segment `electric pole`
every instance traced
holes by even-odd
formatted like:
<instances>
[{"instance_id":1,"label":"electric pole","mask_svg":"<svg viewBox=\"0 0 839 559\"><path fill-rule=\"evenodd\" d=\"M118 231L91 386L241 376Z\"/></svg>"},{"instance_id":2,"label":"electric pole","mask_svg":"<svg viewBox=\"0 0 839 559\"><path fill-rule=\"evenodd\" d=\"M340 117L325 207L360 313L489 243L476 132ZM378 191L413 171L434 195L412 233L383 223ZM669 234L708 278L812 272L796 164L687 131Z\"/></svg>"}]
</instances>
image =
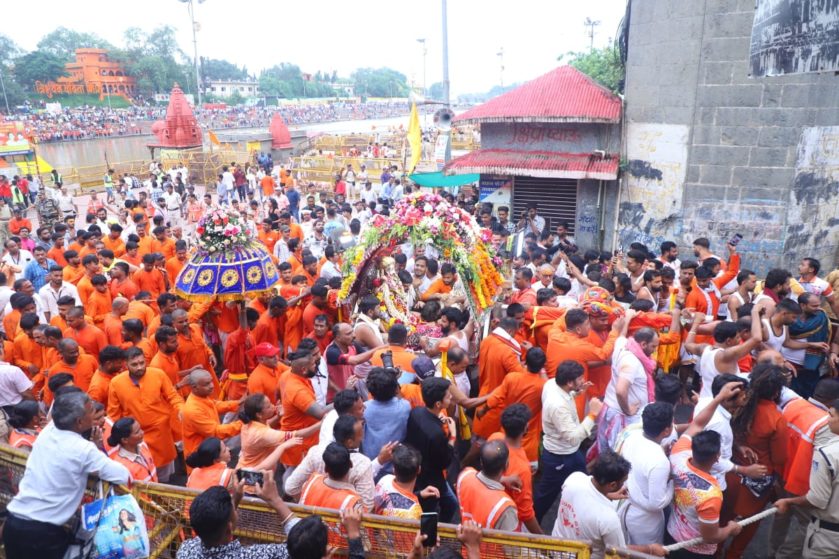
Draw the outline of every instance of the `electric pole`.
<instances>
[{"instance_id":1,"label":"electric pole","mask_svg":"<svg viewBox=\"0 0 839 559\"><path fill-rule=\"evenodd\" d=\"M442 0L442 39L443 61L443 100L446 106L450 106L450 86L448 60L448 44L447 21L447 0Z\"/></svg>"},{"instance_id":2,"label":"electric pole","mask_svg":"<svg viewBox=\"0 0 839 559\"><path fill-rule=\"evenodd\" d=\"M589 17L587 17L583 25L589 29L587 33L590 39L590 50L593 50L593 45L595 33L595 28L601 24L601 20L593 20Z\"/></svg>"},{"instance_id":3,"label":"electric pole","mask_svg":"<svg viewBox=\"0 0 839 559\"><path fill-rule=\"evenodd\" d=\"M499 59L500 71L500 85L502 89L504 86L504 60L503 58L504 54L504 50L503 46L501 46L497 55Z\"/></svg>"}]
</instances>

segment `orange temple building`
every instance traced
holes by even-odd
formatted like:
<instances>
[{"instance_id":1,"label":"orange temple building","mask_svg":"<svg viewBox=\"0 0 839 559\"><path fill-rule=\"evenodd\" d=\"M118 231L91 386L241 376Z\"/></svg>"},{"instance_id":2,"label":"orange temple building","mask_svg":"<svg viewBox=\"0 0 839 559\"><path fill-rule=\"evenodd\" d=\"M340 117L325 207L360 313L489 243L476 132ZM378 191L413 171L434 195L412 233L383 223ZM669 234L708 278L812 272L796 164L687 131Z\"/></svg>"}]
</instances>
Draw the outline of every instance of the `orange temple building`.
<instances>
[{"instance_id":1,"label":"orange temple building","mask_svg":"<svg viewBox=\"0 0 839 559\"><path fill-rule=\"evenodd\" d=\"M116 95L128 98L135 94L136 80L126 74L124 67L121 63L110 60L106 49L86 48L81 48L75 50L76 60L65 65L67 76L59 78L54 82L36 82L36 91L50 98L55 94L99 94L101 100L108 95Z\"/></svg>"}]
</instances>

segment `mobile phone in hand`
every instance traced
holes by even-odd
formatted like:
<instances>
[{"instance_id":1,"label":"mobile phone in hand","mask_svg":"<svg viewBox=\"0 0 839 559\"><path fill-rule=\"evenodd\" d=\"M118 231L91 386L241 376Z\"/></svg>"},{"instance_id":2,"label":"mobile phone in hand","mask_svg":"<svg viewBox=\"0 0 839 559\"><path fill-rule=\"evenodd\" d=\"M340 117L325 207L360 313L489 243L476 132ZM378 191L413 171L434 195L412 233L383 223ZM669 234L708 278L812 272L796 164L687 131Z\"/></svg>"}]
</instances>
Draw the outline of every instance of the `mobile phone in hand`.
<instances>
[{"instance_id":1,"label":"mobile phone in hand","mask_svg":"<svg viewBox=\"0 0 839 559\"><path fill-rule=\"evenodd\" d=\"M742 239L743 239L743 235L737 233L729 240L729 244L734 245L732 246L737 246Z\"/></svg>"},{"instance_id":2,"label":"mobile phone in hand","mask_svg":"<svg viewBox=\"0 0 839 559\"><path fill-rule=\"evenodd\" d=\"M438 537L437 533L438 513L434 512L430 513L422 513L420 521L420 534L427 536L423 542L423 546L428 547L432 547L436 546Z\"/></svg>"},{"instance_id":3,"label":"mobile phone in hand","mask_svg":"<svg viewBox=\"0 0 839 559\"><path fill-rule=\"evenodd\" d=\"M263 473L259 471L245 469L237 470L237 476L238 480L246 485L263 485Z\"/></svg>"}]
</instances>

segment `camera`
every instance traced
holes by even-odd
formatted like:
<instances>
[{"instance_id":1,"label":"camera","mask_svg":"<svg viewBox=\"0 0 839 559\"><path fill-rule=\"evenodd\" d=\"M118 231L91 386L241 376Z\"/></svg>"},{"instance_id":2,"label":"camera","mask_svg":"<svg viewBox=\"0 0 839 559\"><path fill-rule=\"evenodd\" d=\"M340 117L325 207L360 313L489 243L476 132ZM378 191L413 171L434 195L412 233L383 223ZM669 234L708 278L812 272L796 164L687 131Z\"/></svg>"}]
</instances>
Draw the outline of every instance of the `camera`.
<instances>
[{"instance_id":1,"label":"camera","mask_svg":"<svg viewBox=\"0 0 839 559\"><path fill-rule=\"evenodd\" d=\"M399 377L403 371L394 365L393 354L391 350L387 350L381 354L382 364L384 370L393 375Z\"/></svg>"}]
</instances>

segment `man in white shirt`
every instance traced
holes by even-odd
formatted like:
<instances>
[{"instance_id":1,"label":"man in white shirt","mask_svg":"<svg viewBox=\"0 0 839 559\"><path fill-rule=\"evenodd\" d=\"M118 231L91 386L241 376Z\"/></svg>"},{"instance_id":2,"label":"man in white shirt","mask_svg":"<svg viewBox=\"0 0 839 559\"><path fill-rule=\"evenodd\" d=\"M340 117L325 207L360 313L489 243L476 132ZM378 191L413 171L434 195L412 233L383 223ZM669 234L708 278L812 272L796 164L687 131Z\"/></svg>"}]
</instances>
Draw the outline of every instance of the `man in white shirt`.
<instances>
[{"instance_id":1,"label":"man in white shirt","mask_svg":"<svg viewBox=\"0 0 839 559\"><path fill-rule=\"evenodd\" d=\"M79 506L90 475L96 473L101 480L117 484L127 484L131 476L124 466L111 460L96 444L83 438L81 434L93 428L92 438L101 444L101 429L93 427L94 408L90 397L82 392L72 392L56 397L52 411L52 421L36 439L17 494L7 506L8 515L3 532L6 557L10 559L59 559L63 557L70 543L64 524L74 515Z\"/></svg>"},{"instance_id":2,"label":"man in white shirt","mask_svg":"<svg viewBox=\"0 0 839 559\"><path fill-rule=\"evenodd\" d=\"M69 282L63 281L63 272L60 270L51 270L48 275L48 282L37 292L44 305L44 311L45 317L48 321L53 317L59 315L58 300L65 296L73 297L78 307L82 305L76 286Z\"/></svg>"},{"instance_id":3,"label":"man in white shirt","mask_svg":"<svg viewBox=\"0 0 839 559\"><path fill-rule=\"evenodd\" d=\"M58 204L60 209L65 217L69 215L76 215L77 211L74 202L73 197L67 193L65 188L62 187L55 192L55 200Z\"/></svg>"},{"instance_id":4,"label":"man in white shirt","mask_svg":"<svg viewBox=\"0 0 839 559\"><path fill-rule=\"evenodd\" d=\"M605 410L598 424L597 443L601 451L607 448L613 448L621 429L627 425L640 421L641 409L653 400L652 392L654 385L652 380L655 370L655 362L651 357L658 347L659 337L655 330L647 327L639 329L630 339L621 336L616 340L612 359L612 375L604 397ZM633 311L628 311L627 320L631 320Z\"/></svg>"},{"instance_id":5,"label":"man in white shirt","mask_svg":"<svg viewBox=\"0 0 839 559\"><path fill-rule=\"evenodd\" d=\"M627 460L609 450L600 454L597 460L592 464L590 476L580 471L572 473L562 486L562 495L552 536L567 540L580 540L590 542L592 559L603 559L606 548L628 548L656 556L665 556L665 550L660 544L630 545L625 541L619 518L612 500L626 499L627 495L624 488L631 466Z\"/></svg>"},{"instance_id":6,"label":"man in white shirt","mask_svg":"<svg viewBox=\"0 0 839 559\"><path fill-rule=\"evenodd\" d=\"M6 251L1 260L3 263L7 264L12 272L14 272L14 280L24 278L24 271L30 262L34 260L33 255L27 250L21 249L18 243L9 238L4 245Z\"/></svg>"},{"instance_id":7,"label":"man in white shirt","mask_svg":"<svg viewBox=\"0 0 839 559\"><path fill-rule=\"evenodd\" d=\"M665 524L664 509L671 503L673 492L673 483L670 479L670 462L661 445L663 440L669 437L673 430L673 405L666 402L655 402L645 407L642 413L642 429L633 429L621 446L620 454L633 465L627 484L629 498L621 502L618 512L627 543L636 544L663 543Z\"/></svg>"},{"instance_id":8,"label":"man in white shirt","mask_svg":"<svg viewBox=\"0 0 839 559\"><path fill-rule=\"evenodd\" d=\"M334 277L342 277L341 271L337 264L337 255L334 246L330 245L324 249L324 255L326 261L321 268L320 277L328 280Z\"/></svg>"},{"instance_id":9,"label":"man in white shirt","mask_svg":"<svg viewBox=\"0 0 839 559\"><path fill-rule=\"evenodd\" d=\"M539 483L534 489L533 501L536 518L540 521L553 504L569 474L585 471L585 458L580 449L581 442L592 435L595 425L595 419L603 406L599 399L593 397L589 404L589 414L580 422L574 397L583 392L592 384L584 381L584 368L575 361L566 360L559 364L554 381L545 382L542 394L542 407L543 447L541 459L543 473Z\"/></svg>"},{"instance_id":10,"label":"man in white shirt","mask_svg":"<svg viewBox=\"0 0 839 559\"><path fill-rule=\"evenodd\" d=\"M720 458L711 469L710 473L715 477L722 491L726 490L726 474L730 471L749 477L758 478L766 475L767 468L761 464L755 463L745 466L735 465L732 461L734 438L731 423L732 414L745 405L748 400L748 381L740 376L729 374L721 374L714 378L712 384L712 396L700 399L695 408L694 413L698 413L710 404L727 383L739 383L743 389L729 400L724 400L718 405L705 429L719 433L720 437Z\"/></svg>"},{"instance_id":11,"label":"man in white shirt","mask_svg":"<svg viewBox=\"0 0 839 559\"><path fill-rule=\"evenodd\" d=\"M162 196L164 202L166 207L166 212L167 220L171 226L177 225L181 219L181 196L175 192L172 184L168 183L166 191Z\"/></svg>"},{"instance_id":12,"label":"man in white shirt","mask_svg":"<svg viewBox=\"0 0 839 559\"><path fill-rule=\"evenodd\" d=\"M0 407L4 408L16 405L24 399L36 399L32 392L33 384L29 378L20 368L8 363L4 354L4 344L0 344Z\"/></svg>"}]
</instances>

